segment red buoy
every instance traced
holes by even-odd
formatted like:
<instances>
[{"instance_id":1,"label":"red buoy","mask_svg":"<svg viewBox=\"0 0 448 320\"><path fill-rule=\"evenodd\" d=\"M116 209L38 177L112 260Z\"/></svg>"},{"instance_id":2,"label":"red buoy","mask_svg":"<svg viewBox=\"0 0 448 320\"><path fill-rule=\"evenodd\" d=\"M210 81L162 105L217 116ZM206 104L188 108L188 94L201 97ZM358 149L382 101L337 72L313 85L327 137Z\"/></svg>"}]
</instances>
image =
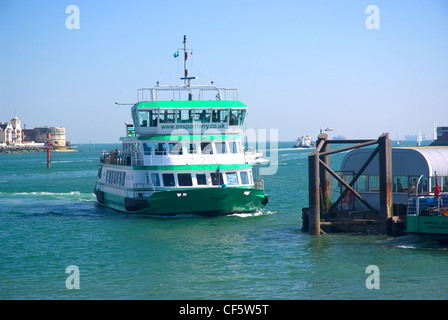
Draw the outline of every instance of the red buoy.
<instances>
[{"instance_id":1,"label":"red buoy","mask_svg":"<svg viewBox=\"0 0 448 320\"><path fill-rule=\"evenodd\" d=\"M47 137L48 140L45 147L47 151L47 168L50 168L51 157L52 143L50 142L51 134L49 133L48 132Z\"/></svg>"}]
</instances>

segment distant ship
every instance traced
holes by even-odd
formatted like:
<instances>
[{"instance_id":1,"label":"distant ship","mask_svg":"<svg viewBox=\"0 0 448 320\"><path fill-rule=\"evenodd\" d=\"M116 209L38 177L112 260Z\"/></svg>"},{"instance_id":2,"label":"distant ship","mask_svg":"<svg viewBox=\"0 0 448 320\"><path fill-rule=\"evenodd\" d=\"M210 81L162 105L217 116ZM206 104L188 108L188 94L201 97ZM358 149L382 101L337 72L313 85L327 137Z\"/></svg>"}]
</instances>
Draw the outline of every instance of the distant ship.
<instances>
[{"instance_id":1,"label":"distant ship","mask_svg":"<svg viewBox=\"0 0 448 320\"><path fill-rule=\"evenodd\" d=\"M416 135L410 134L405 136L405 140L410 141L419 141L426 140L426 135L419 132L419 134L414 134Z\"/></svg>"},{"instance_id":2,"label":"distant ship","mask_svg":"<svg viewBox=\"0 0 448 320\"><path fill-rule=\"evenodd\" d=\"M298 138L293 148L315 148L315 144L314 143L308 135L306 136L307 137L303 136L299 138Z\"/></svg>"}]
</instances>

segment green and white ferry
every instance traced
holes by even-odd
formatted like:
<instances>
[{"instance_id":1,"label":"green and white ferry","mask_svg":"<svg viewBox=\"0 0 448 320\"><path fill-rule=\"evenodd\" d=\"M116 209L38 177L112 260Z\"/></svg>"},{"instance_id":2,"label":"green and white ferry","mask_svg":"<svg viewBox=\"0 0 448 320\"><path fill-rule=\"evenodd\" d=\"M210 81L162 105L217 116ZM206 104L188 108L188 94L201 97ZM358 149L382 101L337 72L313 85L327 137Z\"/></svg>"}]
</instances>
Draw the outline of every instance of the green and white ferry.
<instances>
[{"instance_id":1,"label":"green and white ferry","mask_svg":"<svg viewBox=\"0 0 448 320\"><path fill-rule=\"evenodd\" d=\"M192 81L196 77L188 77L185 66L184 85L157 85L153 88L137 89L138 102L131 107L133 124L126 124L126 136L121 138L123 149L101 155L100 163L94 193L99 204L123 212L162 215L192 214L209 216L256 212L268 203L268 197L264 191L264 183L258 174L256 154L245 152L242 141L248 106L237 100L237 90L217 88L213 83L209 85L192 85ZM184 37L184 48L187 53L186 45Z\"/></svg>"},{"instance_id":2,"label":"green and white ferry","mask_svg":"<svg viewBox=\"0 0 448 320\"><path fill-rule=\"evenodd\" d=\"M423 194L412 196L409 198L408 211L406 217L406 233L433 240L435 240L442 244L448 244L448 193L441 193L440 195L436 196L432 194Z\"/></svg>"}]
</instances>

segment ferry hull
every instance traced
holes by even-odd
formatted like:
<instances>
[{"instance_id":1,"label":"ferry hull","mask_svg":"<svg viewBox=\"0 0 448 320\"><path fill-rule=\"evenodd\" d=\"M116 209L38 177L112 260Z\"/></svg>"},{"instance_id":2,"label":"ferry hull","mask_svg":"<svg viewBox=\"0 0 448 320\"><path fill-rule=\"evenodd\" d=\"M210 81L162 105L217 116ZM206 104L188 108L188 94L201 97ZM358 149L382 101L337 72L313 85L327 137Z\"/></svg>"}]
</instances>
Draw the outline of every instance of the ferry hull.
<instances>
[{"instance_id":1,"label":"ferry hull","mask_svg":"<svg viewBox=\"0 0 448 320\"><path fill-rule=\"evenodd\" d=\"M113 194L95 190L98 203L107 207L126 213L132 213L156 215L167 215L190 214L209 216L227 215L237 213L246 213L255 212L268 203L268 197L263 190L250 188L199 188L197 189L183 189L155 192L147 199L126 198Z\"/></svg>"},{"instance_id":2,"label":"ferry hull","mask_svg":"<svg viewBox=\"0 0 448 320\"><path fill-rule=\"evenodd\" d=\"M407 215L406 220L407 230L406 228L406 233L418 236L424 238L435 240L441 243L448 243L448 217L444 216L427 216Z\"/></svg>"}]
</instances>

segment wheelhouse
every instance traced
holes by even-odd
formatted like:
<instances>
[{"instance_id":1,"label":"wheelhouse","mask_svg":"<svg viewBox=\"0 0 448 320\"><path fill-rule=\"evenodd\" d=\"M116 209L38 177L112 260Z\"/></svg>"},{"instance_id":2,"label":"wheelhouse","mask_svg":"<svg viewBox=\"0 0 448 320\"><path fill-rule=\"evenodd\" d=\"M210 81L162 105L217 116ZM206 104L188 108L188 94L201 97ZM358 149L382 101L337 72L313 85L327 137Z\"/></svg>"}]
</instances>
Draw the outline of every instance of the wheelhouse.
<instances>
[{"instance_id":1,"label":"wheelhouse","mask_svg":"<svg viewBox=\"0 0 448 320\"><path fill-rule=\"evenodd\" d=\"M181 133L190 134L207 131L234 133L239 133L243 132L244 123L247 113L247 107L241 101L221 100L215 101L145 101L135 104L132 109L132 114L135 127L135 134L140 136L160 134L177 134Z\"/></svg>"}]
</instances>

